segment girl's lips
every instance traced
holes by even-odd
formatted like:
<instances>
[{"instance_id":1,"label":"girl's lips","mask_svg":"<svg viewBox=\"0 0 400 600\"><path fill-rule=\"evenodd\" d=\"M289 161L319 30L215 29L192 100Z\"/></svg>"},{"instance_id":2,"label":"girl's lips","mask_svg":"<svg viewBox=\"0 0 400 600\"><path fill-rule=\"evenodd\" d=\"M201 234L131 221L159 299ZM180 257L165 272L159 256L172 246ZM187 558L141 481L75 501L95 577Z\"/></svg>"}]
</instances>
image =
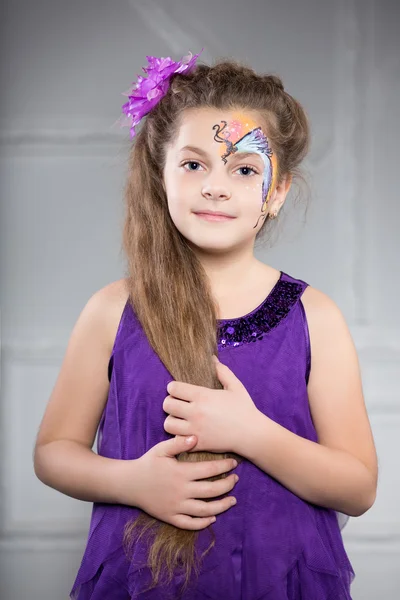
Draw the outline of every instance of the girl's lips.
<instances>
[{"instance_id":1,"label":"girl's lips","mask_svg":"<svg viewBox=\"0 0 400 600\"><path fill-rule=\"evenodd\" d=\"M219 215L207 213L202 213L198 212L200 213L193 213L197 216L205 220L210 221L226 221L234 219L236 217L232 217L223 215Z\"/></svg>"}]
</instances>

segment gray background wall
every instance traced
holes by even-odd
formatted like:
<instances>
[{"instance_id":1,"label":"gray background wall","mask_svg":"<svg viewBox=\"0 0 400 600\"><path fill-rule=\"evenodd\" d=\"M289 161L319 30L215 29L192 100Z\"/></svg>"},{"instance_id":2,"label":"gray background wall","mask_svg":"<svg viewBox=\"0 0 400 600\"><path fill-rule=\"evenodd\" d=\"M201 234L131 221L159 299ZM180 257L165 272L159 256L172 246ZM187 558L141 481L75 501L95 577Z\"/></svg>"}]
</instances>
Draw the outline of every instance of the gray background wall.
<instances>
[{"instance_id":1,"label":"gray background wall","mask_svg":"<svg viewBox=\"0 0 400 600\"><path fill-rule=\"evenodd\" d=\"M313 145L305 166L309 172L312 196L306 219L302 207L288 200L275 246L258 251L264 261L304 280L332 296L346 316L360 355L366 401L379 456L380 474L377 502L365 516L351 519L343 531L344 543L357 575L352 589L354 600L396 599L400 593L400 470L398 466L400 422L398 383L400 360L398 307L399 281L398 195L399 93L399 4L396 0L274 1L153 0L108 2L91 0L49 1L8 0L1 3L0 74L0 266L1 306L0 599L5 600L66 600L80 562L86 539L91 505L66 497L40 483L33 474L32 455L34 440L74 323L91 293L124 274L121 250L122 198L129 133L114 126L125 98L121 95L136 77L148 54L179 59L190 50L196 53L204 46L203 60L229 55L250 62L257 70L281 74L287 90L302 102L312 121Z\"/></svg>"}]
</instances>

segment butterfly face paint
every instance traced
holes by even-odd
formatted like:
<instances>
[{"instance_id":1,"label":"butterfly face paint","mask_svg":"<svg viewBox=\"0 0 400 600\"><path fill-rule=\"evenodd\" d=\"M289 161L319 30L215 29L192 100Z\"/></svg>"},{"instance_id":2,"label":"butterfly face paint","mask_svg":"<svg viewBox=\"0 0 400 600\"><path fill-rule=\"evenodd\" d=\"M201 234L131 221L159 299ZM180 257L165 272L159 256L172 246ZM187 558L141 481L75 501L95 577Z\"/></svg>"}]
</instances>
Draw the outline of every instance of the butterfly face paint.
<instances>
[{"instance_id":1,"label":"butterfly face paint","mask_svg":"<svg viewBox=\"0 0 400 600\"><path fill-rule=\"evenodd\" d=\"M221 149L221 158L226 165L228 156L238 152L247 153L257 153L262 159L264 164L261 205L261 214L255 226L256 228L260 219L267 216L266 210L272 192L275 186L277 171L277 159L269 144L268 139L260 127L250 118L238 112L230 122L222 121L212 127L215 131L214 140L222 144Z\"/></svg>"}]
</instances>

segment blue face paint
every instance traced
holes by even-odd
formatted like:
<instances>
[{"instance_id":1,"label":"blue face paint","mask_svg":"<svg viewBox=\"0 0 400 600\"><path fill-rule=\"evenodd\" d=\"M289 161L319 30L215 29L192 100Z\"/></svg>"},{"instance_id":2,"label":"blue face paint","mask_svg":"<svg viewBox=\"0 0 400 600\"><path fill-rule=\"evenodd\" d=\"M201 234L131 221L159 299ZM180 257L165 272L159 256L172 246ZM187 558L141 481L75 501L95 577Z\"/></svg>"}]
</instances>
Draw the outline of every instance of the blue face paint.
<instances>
[{"instance_id":1,"label":"blue face paint","mask_svg":"<svg viewBox=\"0 0 400 600\"><path fill-rule=\"evenodd\" d=\"M225 145L226 151L221 154L221 158L226 165L229 156L235 153L257 153L262 159L264 163L261 206L261 214L255 226L256 228L260 218L267 215L266 210L276 178L277 170L277 162L276 157L271 148L267 137L259 126L247 116L238 114L228 125L227 121L221 121L221 124L214 125L213 128L216 132L214 136L214 140ZM236 138L235 142L231 141Z\"/></svg>"}]
</instances>

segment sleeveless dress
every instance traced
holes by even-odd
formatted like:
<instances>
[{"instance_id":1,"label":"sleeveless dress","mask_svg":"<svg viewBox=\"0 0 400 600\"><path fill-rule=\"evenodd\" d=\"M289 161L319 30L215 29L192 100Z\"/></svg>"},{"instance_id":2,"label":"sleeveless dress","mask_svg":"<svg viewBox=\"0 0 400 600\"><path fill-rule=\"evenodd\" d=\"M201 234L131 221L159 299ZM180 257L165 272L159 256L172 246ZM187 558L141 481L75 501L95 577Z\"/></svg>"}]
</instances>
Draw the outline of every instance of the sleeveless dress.
<instances>
[{"instance_id":1,"label":"sleeveless dress","mask_svg":"<svg viewBox=\"0 0 400 600\"><path fill-rule=\"evenodd\" d=\"M203 559L200 575L183 595L179 597L183 576L177 573L170 585L145 591L151 581L144 540L135 544L131 562L126 558L122 545L124 523L141 513L139 509L119 504L94 503L86 548L70 596L74 600L207 600L351 600L350 587L355 575L344 547L337 512L305 501L249 461L243 460L235 470L240 478L233 491L238 503L220 515L212 526L215 536L215 545ZM220 361L227 365L243 383L259 410L295 434L316 442L317 436L310 413L307 391L311 362L308 326L301 297L308 284L281 271L279 280L260 306L243 317L218 321L218 352ZM167 385L173 378L151 347L129 301L123 310L109 364L110 393L99 425L97 446L98 454L115 459L137 459L156 444L171 437L162 429L166 415L162 407ZM205 550L212 540L209 528L199 531L198 550Z\"/></svg>"}]
</instances>

